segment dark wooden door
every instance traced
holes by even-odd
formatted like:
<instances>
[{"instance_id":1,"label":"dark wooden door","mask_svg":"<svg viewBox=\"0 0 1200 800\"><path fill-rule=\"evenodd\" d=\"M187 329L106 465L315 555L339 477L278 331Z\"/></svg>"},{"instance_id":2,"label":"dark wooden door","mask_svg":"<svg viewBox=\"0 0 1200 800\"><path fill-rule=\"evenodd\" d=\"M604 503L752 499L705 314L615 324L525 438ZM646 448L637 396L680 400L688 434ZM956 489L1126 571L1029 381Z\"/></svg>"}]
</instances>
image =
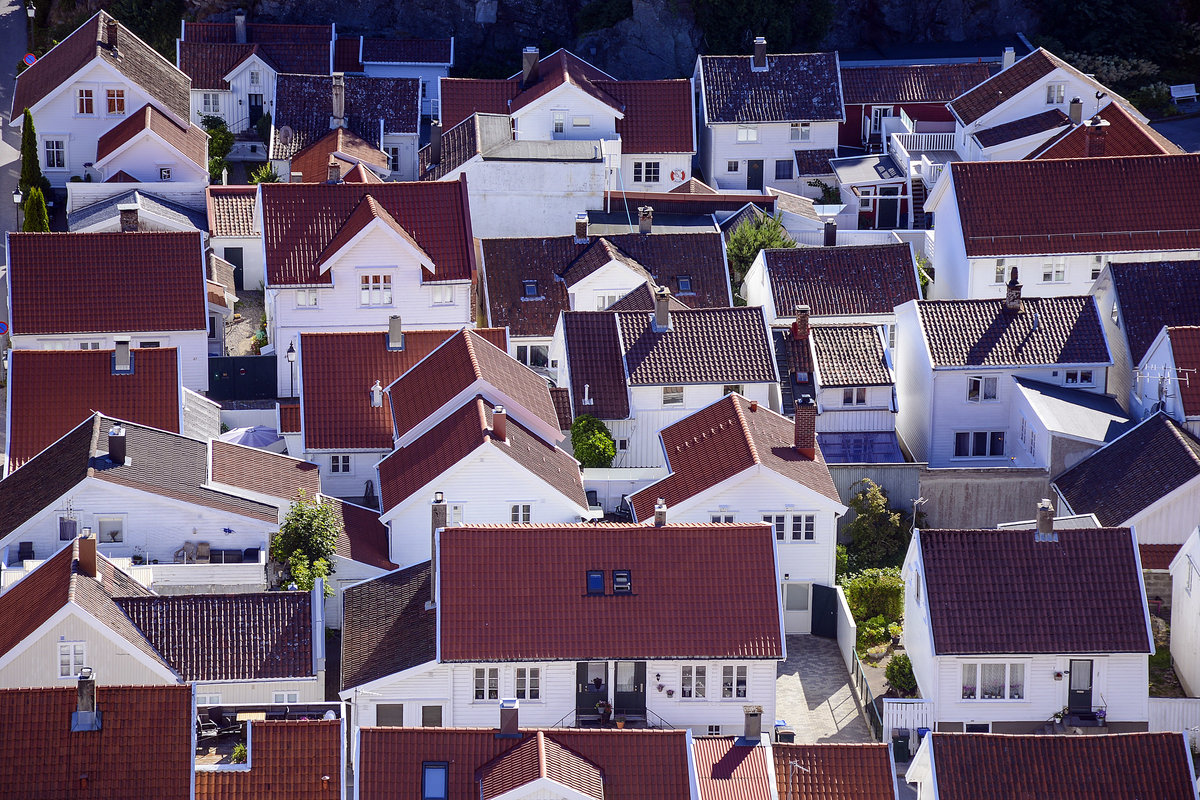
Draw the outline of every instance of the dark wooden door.
<instances>
[{"instance_id":1,"label":"dark wooden door","mask_svg":"<svg viewBox=\"0 0 1200 800\"><path fill-rule=\"evenodd\" d=\"M577 697L576 708L578 713L585 714L597 714L596 705L601 700L608 701L607 668L607 662L577 662ZM599 678L600 682L595 681Z\"/></svg>"},{"instance_id":2,"label":"dark wooden door","mask_svg":"<svg viewBox=\"0 0 1200 800\"><path fill-rule=\"evenodd\" d=\"M264 107L262 94L248 94L249 120L249 125L255 126L263 114Z\"/></svg>"},{"instance_id":3,"label":"dark wooden door","mask_svg":"<svg viewBox=\"0 0 1200 800\"><path fill-rule=\"evenodd\" d=\"M1069 670L1069 684L1068 711L1072 713L1090 713L1092 709L1093 664L1092 660L1071 660Z\"/></svg>"},{"instance_id":4,"label":"dark wooden door","mask_svg":"<svg viewBox=\"0 0 1200 800\"><path fill-rule=\"evenodd\" d=\"M244 288L244 252L242 247L226 247L223 251L223 258L234 267L235 291L242 291Z\"/></svg>"},{"instance_id":5,"label":"dark wooden door","mask_svg":"<svg viewBox=\"0 0 1200 800\"><path fill-rule=\"evenodd\" d=\"M890 230L898 227L900 202L898 196L900 191L899 187L885 187L880 188L879 193L878 208L876 218L876 228L883 230Z\"/></svg>"},{"instance_id":6,"label":"dark wooden door","mask_svg":"<svg viewBox=\"0 0 1200 800\"><path fill-rule=\"evenodd\" d=\"M812 634L823 637L837 639L837 611L838 605L836 592L834 588L814 583L813 588L812 619Z\"/></svg>"},{"instance_id":7,"label":"dark wooden door","mask_svg":"<svg viewBox=\"0 0 1200 800\"><path fill-rule=\"evenodd\" d=\"M646 707L645 692L647 662L633 662L621 661L616 664L614 700L614 712L630 715L644 716Z\"/></svg>"},{"instance_id":8,"label":"dark wooden door","mask_svg":"<svg viewBox=\"0 0 1200 800\"><path fill-rule=\"evenodd\" d=\"M762 190L764 186L764 160L749 160L747 166L747 190Z\"/></svg>"}]
</instances>

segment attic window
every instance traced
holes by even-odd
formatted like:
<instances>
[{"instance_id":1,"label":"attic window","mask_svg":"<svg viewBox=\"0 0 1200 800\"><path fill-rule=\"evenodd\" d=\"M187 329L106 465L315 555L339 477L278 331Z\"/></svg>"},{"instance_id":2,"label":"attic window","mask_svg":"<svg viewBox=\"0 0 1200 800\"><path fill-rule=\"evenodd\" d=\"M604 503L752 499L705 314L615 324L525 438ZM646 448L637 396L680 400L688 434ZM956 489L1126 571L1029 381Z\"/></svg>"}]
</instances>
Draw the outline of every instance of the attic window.
<instances>
[{"instance_id":1,"label":"attic window","mask_svg":"<svg viewBox=\"0 0 1200 800\"><path fill-rule=\"evenodd\" d=\"M681 275L677 277L678 285L678 292L688 292L692 291L691 279L690 275Z\"/></svg>"},{"instance_id":2,"label":"attic window","mask_svg":"<svg viewBox=\"0 0 1200 800\"><path fill-rule=\"evenodd\" d=\"M538 296L538 284L536 280L523 280L523 296L527 298L533 298Z\"/></svg>"},{"instance_id":3,"label":"attic window","mask_svg":"<svg viewBox=\"0 0 1200 800\"><path fill-rule=\"evenodd\" d=\"M631 582L631 573L627 570L613 570L613 588L614 594L632 593Z\"/></svg>"},{"instance_id":4,"label":"attic window","mask_svg":"<svg viewBox=\"0 0 1200 800\"><path fill-rule=\"evenodd\" d=\"M605 592L604 572L599 570L588 570L586 578L587 595L603 595Z\"/></svg>"}]
</instances>

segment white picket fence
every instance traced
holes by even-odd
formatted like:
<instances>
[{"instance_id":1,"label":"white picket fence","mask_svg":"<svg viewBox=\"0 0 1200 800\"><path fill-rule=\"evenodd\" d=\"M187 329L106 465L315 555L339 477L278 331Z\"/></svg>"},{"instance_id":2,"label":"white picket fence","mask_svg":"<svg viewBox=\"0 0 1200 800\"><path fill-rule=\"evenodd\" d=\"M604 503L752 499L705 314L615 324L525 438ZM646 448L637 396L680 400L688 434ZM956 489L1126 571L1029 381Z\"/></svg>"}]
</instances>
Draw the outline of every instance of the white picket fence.
<instances>
[{"instance_id":1,"label":"white picket fence","mask_svg":"<svg viewBox=\"0 0 1200 800\"><path fill-rule=\"evenodd\" d=\"M1149 731L1154 732L1187 732L1193 752L1200 753L1200 698L1149 698Z\"/></svg>"},{"instance_id":2,"label":"white picket fence","mask_svg":"<svg viewBox=\"0 0 1200 800\"><path fill-rule=\"evenodd\" d=\"M883 698L883 742L890 742L893 729L906 729L910 731L910 736L915 736L917 728L926 728L932 730L934 726L934 703L928 700L918 699L903 699Z\"/></svg>"}]
</instances>

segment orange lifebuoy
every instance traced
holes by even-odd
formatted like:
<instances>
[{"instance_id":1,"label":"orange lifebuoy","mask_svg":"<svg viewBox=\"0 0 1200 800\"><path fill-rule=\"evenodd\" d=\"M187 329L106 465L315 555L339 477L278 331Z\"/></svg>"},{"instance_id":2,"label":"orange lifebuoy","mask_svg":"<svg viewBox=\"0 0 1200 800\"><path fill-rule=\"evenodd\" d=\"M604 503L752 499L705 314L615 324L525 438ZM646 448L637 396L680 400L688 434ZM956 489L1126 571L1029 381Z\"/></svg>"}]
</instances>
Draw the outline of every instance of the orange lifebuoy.
<instances>
[{"instance_id":1,"label":"orange lifebuoy","mask_svg":"<svg viewBox=\"0 0 1200 800\"><path fill-rule=\"evenodd\" d=\"M686 174L684 170L674 170L671 174L671 179L674 181L682 181L686 178Z\"/></svg>"}]
</instances>

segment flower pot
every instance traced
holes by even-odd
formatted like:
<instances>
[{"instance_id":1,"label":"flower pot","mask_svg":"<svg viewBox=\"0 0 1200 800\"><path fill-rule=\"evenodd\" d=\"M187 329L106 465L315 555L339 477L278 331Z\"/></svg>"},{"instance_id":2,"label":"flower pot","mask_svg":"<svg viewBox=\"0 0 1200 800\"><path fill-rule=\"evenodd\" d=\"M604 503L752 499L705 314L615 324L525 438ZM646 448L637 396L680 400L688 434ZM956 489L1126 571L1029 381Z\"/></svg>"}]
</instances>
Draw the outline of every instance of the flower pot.
<instances>
[{"instance_id":1,"label":"flower pot","mask_svg":"<svg viewBox=\"0 0 1200 800\"><path fill-rule=\"evenodd\" d=\"M618 720L617 719L616 724L619 729L621 729L625 728L626 722L626 720Z\"/></svg>"}]
</instances>

